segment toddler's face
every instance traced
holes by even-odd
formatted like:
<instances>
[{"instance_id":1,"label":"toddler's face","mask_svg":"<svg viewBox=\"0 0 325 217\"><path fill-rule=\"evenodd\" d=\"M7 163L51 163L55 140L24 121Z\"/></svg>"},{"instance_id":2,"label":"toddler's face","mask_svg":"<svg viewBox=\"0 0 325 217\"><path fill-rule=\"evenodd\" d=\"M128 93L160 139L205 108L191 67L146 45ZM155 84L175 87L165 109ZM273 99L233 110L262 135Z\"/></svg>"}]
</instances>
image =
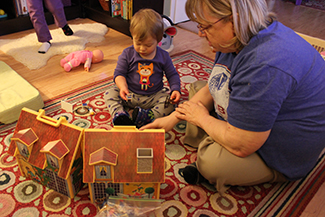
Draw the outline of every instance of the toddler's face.
<instances>
[{"instance_id":1,"label":"toddler's face","mask_svg":"<svg viewBox=\"0 0 325 217\"><path fill-rule=\"evenodd\" d=\"M147 59L153 59L155 56L158 43L156 39L151 36L149 36L145 39L141 41L138 40L136 36L134 36L133 39L133 44L136 51L137 52L139 53L142 58Z\"/></svg>"}]
</instances>

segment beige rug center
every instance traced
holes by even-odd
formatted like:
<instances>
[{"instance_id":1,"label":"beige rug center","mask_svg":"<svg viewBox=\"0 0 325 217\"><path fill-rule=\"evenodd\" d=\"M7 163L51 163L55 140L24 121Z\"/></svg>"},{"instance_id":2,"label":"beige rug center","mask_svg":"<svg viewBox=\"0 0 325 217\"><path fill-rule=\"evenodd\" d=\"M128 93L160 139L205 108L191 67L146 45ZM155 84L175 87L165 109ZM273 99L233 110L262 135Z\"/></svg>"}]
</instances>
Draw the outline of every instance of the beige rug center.
<instances>
[{"instance_id":1,"label":"beige rug center","mask_svg":"<svg viewBox=\"0 0 325 217\"><path fill-rule=\"evenodd\" d=\"M46 54L39 54L38 50L41 45L37 39L36 33L33 33L18 39L0 39L0 50L7 54L12 56L18 61L22 63L30 69L37 69L45 66L47 62L52 56L60 54L67 54L76 51L85 49L85 45L89 42L101 42L108 30L107 26L103 24L97 23L93 23L89 24L74 24L70 25L71 29L75 32L72 36L65 36L61 28L58 28L50 31L52 36L52 40L51 41L52 45Z\"/></svg>"}]
</instances>

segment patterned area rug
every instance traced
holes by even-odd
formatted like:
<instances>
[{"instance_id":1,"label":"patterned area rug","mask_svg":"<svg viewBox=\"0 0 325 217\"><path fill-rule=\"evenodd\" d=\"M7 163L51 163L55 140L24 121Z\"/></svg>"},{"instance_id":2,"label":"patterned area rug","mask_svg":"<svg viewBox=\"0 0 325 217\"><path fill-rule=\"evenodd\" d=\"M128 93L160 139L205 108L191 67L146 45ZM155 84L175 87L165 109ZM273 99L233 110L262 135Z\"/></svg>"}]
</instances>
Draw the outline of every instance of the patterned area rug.
<instances>
[{"instance_id":1,"label":"patterned area rug","mask_svg":"<svg viewBox=\"0 0 325 217\"><path fill-rule=\"evenodd\" d=\"M325 179L325 155L321 156L317 165L305 179L299 181L280 184L264 184L248 187L232 187L222 196L216 192L211 191L200 185L196 186L188 185L177 171L196 160L196 150L182 144L186 126L186 122L181 122L165 135L166 145L166 155L165 160L166 164L165 183L161 184L160 198L164 200L160 209L156 212L154 216L173 217L205 217L228 216L299 216ZM21 176L15 158L7 154L8 146L16 124L0 125L0 215L17 217L24 216L32 217L36 216L51 217L85 216L89 217L96 216L97 210L96 206L90 202L88 195L88 188L84 187L74 199L70 199ZM85 128L94 128L111 129L111 118L103 99L103 92L114 83L110 80L105 80L64 95L50 101L45 102L46 115L55 119L65 116L70 123ZM188 100L188 85L197 80L207 80L212 68L213 61L192 51L188 51L173 57L174 64L181 77L182 93L182 100ZM64 99L78 107L82 103L86 103L96 111L94 115L81 117L62 110L60 102Z\"/></svg>"}]
</instances>

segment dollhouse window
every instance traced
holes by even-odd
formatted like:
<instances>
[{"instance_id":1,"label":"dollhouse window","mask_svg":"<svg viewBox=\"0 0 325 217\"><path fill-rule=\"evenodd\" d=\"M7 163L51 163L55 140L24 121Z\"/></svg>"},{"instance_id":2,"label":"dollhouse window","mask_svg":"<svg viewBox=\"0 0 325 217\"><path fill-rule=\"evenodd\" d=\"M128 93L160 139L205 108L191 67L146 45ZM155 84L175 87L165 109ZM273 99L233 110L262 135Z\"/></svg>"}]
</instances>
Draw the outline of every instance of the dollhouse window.
<instances>
[{"instance_id":1,"label":"dollhouse window","mask_svg":"<svg viewBox=\"0 0 325 217\"><path fill-rule=\"evenodd\" d=\"M59 163L57 158L49 154L46 154L48 164L52 167L55 168L59 168Z\"/></svg>"},{"instance_id":2,"label":"dollhouse window","mask_svg":"<svg viewBox=\"0 0 325 217\"><path fill-rule=\"evenodd\" d=\"M137 151L137 172L140 173L152 173L153 169L152 165L153 163L153 149L151 148L138 148Z\"/></svg>"},{"instance_id":3,"label":"dollhouse window","mask_svg":"<svg viewBox=\"0 0 325 217\"><path fill-rule=\"evenodd\" d=\"M106 178L107 174L107 173L104 167L102 167L100 171L100 176L105 176Z\"/></svg>"},{"instance_id":4,"label":"dollhouse window","mask_svg":"<svg viewBox=\"0 0 325 217\"><path fill-rule=\"evenodd\" d=\"M17 146L20 153L23 157L28 158L29 154L29 152L27 148L27 146L22 143L18 141L16 141Z\"/></svg>"},{"instance_id":5,"label":"dollhouse window","mask_svg":"<svg viewBox=\"0 0 325 217\"><path fill-rule=\"evenodd\" d=\"M111 179L111 169L109 165L97 165L99 166L95 166L96 179Z\"/></svg>"}]
</instances>

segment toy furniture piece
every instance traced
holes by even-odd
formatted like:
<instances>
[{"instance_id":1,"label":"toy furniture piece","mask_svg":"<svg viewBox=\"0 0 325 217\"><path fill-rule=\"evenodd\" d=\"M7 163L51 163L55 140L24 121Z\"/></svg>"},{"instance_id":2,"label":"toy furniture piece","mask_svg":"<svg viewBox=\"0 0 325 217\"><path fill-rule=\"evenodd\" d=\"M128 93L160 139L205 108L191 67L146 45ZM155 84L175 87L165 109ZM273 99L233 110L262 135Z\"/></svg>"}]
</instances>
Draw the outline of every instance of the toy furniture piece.
<instances>
[{"instance_id":1,"label":"toy furniture piece","mask_svg":"<svg viewBox=\"0 0 325 217\"><path fill-rule=\"evenodd\" d=\"M13 135L11 141L8 152L10 155L15 156L22 176L35 181L68 197L73 198L83 186L82 179L82 165L81 144L83 133L83 129L74 125L68 123L64 117L57 120L45 116L45 111L41 109L39 113L29 109L23 107Z\"/></svg>"},{"instance_id":2,"label":"toy furniture piece","mask_svg":"<svg viewBox=\"0 0 325 217\"><path fill-rule=\"evenodd\" d=\"M298 36L299 35L312 45L319 53L321 53L325 51L325 41L318 38L313 37L300 33L297 32Z\"/></svg>"},{"instance_id":3,"label":"toy furniture piece","mask_svg":"<svg viewBox=\"0 0 325 217\"><path fill-rule=\"evenodd\" d=\"M23 107L27 107L31 109L36 110L43 108L44 103L40 95L39 91L30 84L25 80L10 67L2 61L0 61L0 79L1 83L0 88L0 123L8 124L18 120L20 112Z\"/></svg>"},{"instance_id":4,"label":"toy furniture piece","mask_svg":"<svg viewBox=\"0 0 325 217\"><path fill-rule=\"evenodd\" d=\"M83 149L82 150L84 159L83 182L88 184L91 202L100 205L107 200L109 196L118 196L136 198L144 198L159 199L160 189L160 184L165 182L165 132L161 129L144 130L140 131L133 126L115 126L112 130L94 129L85 129Z\"/></svg>"},{"instance_id":5,"label":"toy furniture piece","mask_svg":"<svg viewBox=\"0 0 325 217\"><path fill-rule=\"evenodd\" d=\"M321 54L324 60L325 60L325 51L321 52Z\"/></svg>"}]
</instances>

